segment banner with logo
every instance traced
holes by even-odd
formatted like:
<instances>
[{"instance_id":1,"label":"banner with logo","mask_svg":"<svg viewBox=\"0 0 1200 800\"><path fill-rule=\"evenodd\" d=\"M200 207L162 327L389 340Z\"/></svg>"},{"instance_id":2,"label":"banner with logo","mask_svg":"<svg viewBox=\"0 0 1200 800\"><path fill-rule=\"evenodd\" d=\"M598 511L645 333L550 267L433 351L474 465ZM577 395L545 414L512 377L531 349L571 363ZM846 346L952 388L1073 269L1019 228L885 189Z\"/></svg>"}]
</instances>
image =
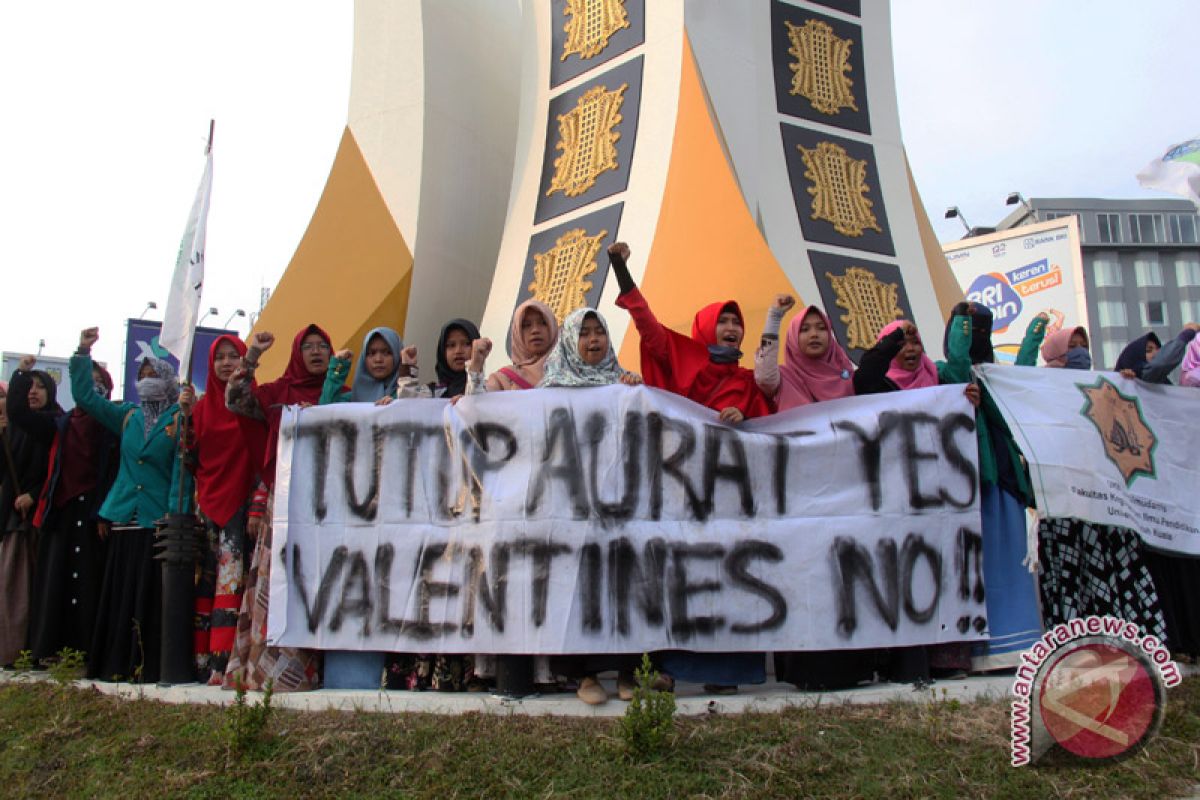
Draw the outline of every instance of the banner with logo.
<instances>
[{"instance_id":1,"label":"banner with logo","mask_svg":"<svg viewBox=\"0 0 1200 800\"><path fill-rule=\"evenodd\" d=\"M1120 377L1116 374L1057 369L982 367L976 370L1000 408L1028 462L1042 517L1069 517L1136 530L1149 546L1176 553L1200 556L1200 507L1195 496L1200 483L1200 429L1194 424L1200 395L1195 389L1151 384Z\"/></svg>"},{"instance_id":2,"label":"banner with logo","mask_svg":"<svg viewBox=\"0 0 1200 800\"><path fill-rule=\"evenodd\" d=\"M143 360L148 357L156 357L167 361L179 370L179 360L169 353L159 340L162 322L130 318L127 322L127 331L123 383L123 399L130 402L139 402L136 388L138 371ZM198 392L202 394L206 386L209 352L214 341L220 336L225 334L238 336L237 331L221 329L198 327L195 331L191 372L191 379ZM180 374L181 384L188 376Z\"/></svg>"},{"instance_id":3,"label":"banner with logo","mask_svg":"<svg viewBox=\"0 0 1200 800\"><path fill-rule=\"evenodd\" d=\"M1051 314L1051 332L1063 327L1085 326L1090 329L1087 312L1077 218L1070 216L1038 224L1025 226L943 245L948 262L967 299L988 306L993 314L993 339L998 362L1013 364L1028 325L1041 311Z\"/></svg>"},{"instance_id":4,"label":"banner with logo","mask_svg":"<svg viewBox=\"0 0 1200 800\"><path fill-rule=\"evenodd\" d=\"M269 640L286 646L402 652L515 653L632 653L675 648L718 652L886 647L986 639L974 414L957 386L825 402L732 427L719 422L714 412L658 389L615 387L495 393L459 401L407 400L384 406L345 404L284 411L274 512Z\"/></svg>"}]
</instances>

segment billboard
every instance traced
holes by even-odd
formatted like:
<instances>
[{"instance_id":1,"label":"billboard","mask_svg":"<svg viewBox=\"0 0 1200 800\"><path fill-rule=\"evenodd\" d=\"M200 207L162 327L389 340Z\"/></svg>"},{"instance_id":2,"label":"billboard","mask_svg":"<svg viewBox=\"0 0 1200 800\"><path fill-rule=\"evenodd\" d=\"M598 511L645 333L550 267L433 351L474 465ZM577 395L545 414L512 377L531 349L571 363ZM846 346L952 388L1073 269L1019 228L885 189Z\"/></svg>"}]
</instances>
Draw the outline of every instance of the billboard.
<instances>
[{"instance_id":1,"label":"billboard","mask_svg":"<svg viewBox=\"0 0 1200 800\"><path fill-rule=\"evenodd\" d=\"M166 360L178 369L178 360L164 349L158 341L162 322L130 318L127 322L127 335L122 383L124 399L130 402L138 402L136 387L138 370L144 358L151 356ZM206 385L208 362L208 354L213 342L221 335L239 336L237 331L221 329L198 327L194 341L191 382L202 393ZM181 384L187 376L180 376Z\"/></svg>"},{"instance_id":2,"label":"billboard","mask_svg":"<svg viewBox=\"0 0 1200 800\"><path fill-rule=\"evenodd\" d=\"M68 368L69 358L44 355L39 355L33 369L47 372L56 381L56 400L63 409L69 411L74 408L74 402L71 392L68 376ZM0 372L3 381L8 381L16 370L23 353L3 352L2 357L2 366Z\"/></svg>"},{"instance_id":3,"label":"billboard","mask_svg":"<svg viewBox=\"0 0 1200 800\"><path fill-rule=\"evenodd\" d=\"M987 306L994 312L993 339L998 363L1014 363L1027 326L1043 310L1051 316L1051 332L1062 327L1084 326L1090 329L1087 313L1077 217L1071 216L942 245L952 271L967 299Z\"/></svg>"}]
</instances>

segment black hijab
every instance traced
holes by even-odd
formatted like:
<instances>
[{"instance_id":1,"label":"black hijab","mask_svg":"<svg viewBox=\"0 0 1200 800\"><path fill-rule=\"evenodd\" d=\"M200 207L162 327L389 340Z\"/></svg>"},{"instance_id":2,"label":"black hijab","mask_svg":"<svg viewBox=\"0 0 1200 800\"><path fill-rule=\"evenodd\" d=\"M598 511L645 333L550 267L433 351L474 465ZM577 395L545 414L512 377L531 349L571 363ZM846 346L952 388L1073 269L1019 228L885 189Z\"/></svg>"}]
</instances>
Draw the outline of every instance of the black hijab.
<instances>
[{"instance_id":1,"label":"black hijab","mask_svg":"<svg viewBox=\"0 0 1200 800\"><path fill-rule=\"evenodd\" d=\"M955 306L951 314L951 320L947 324L944 335L943 350L948 353L949 349L949 336L953 318L957 316L970 316L971 326L970 358L972 365L983 363L995 363L995 358L992 342L993 316L992 311L985 305L978 303L974 304L975 311L972 315L969 311L969 303L963 302Z\"/></svg>"},{"instance_id":2,"label":"black hijab","mask_svg":"<svg viewBox=\"0 0 1200 800\"><path fill-rule=\"evenodd\" d=\"M446 359L445 354L446 343L449 335L453 330L459 330L466 334L471 343L480 338L480 334L475 324L465 319L457 318L445 323L438 338L436 357L436 372L438 380L436 387L444 390L440 396L446 398L451 398L459 396L465 393L467 377L466 370L457 371L452 369Z\"/></svg>"},{"instance_id":3,"label":"black hijab","mask_svg":"<svg viewBox=\"0 0 1200 800\"><path fill-rule=\"evenodd\" d=\"M1155 333L1149 331L1148 333L1132 341L1124 348L1119 356L1114 370L1119 371L1125 369L1131 369L1139 378L1144 368L1149 362L1146 356L1146 344L1152 340L1161 350L1161 342Z\"/></svg>"}]
</instances>

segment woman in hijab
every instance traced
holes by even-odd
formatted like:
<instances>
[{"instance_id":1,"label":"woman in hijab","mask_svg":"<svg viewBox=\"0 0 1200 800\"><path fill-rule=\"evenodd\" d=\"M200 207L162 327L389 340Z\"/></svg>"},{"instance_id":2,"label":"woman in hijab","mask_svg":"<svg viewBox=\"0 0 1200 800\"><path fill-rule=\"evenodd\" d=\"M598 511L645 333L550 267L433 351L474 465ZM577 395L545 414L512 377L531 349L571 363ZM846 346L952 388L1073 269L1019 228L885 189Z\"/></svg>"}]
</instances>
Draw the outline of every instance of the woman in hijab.
<instances>
[{"instance_id":1,"label":"woman in hijab","mask_svg":"<svg viewBox=\"0 0 1200 800\"><path fill-rule=\"evenodd\" d=\"M639 332L642 369L646 384L679 394L719 412L722 421L735 424L745 419L762 416L771 412L770 406L755 382L753 371L739 366L741 355L740 346L744 337L744 318L736 301L727 301L710 304L696 313L690 338L664 327L653 314L634 282L626 264L630 249L623 243L616 243L608 248L613 273L621 290L616 305L629 311Z\"/></svg>"},{"instance_id":2,"label":"woman in hijab","mask_svg":"<svg viewBox=\"0 0 1200 800\"><path fill-rule=\"evenodd\" d=\"M6 411L9 423L0 436L0 528L0 665L11 666L26 645L39 534L33 523L37 504L47 473L49 440L29 433L28 426L19 424L33 415L52 426L63 413L56 401L56 384L46 372L32 370L33 357L25 356L11 379Z\"/></svg>"},{"instance_id":3,"label":"woman in hijab","mask_svg":"<svg viewBox=\"0 0 1200 800\"><path fill-rule=\"evenodd\" d=\"M1200 337L1196 337L1190 343L1181 365L1181 385L1200 389Z\"/></svg>"},{"instance_id":4,"label":"woman in hijab","mask_svg":"<svg viewBox=\"0 0 1200 800\"><path fill-rule=\"evenodd\" d=\"M329 337L318 325L310 324L299 331L293 339L290 357L283 376L266 384L254 384L254 375L260 356L275 343L274 334L259 331L252 339L240 367L228 380L225 397L227 407L239 416L247 444L260 435L265 440L260 469L261 479L270 492L274 488L276 451L283 409L289 405L312 406L320 400L332 349ZM233 650L228 661L223 683L224 687L260 690L270 681L274 691L301 691L319 688L320 656L316 651L266 646L266 636L270 582L273 495L269 497L245 582Z\"/></svg>"},{"instance_id":5,"label":"woman in hijab","mask_svg":"<svg viewBox=\"0 0 1200 800\"><path fill-rule=\"evenodd\" d=\"M1020 655L1043 635L1036 582L1027 565L1036 554L1030 552L1028 509L1035 505L1032 489L1012 433L990 394L983 389L977 413L976 435L978 444L984 583L987 588L988 641L974 647L974 658L966 666L981 671L1017 667ZM995 363L991 337L994 316L986 306L963 302L952 310L952 321L947 325L944 343L948 355L968 351L969 363L953 359L940 370L941 382L967 382L973 380L972 366ZM1039 349L1043 345L1050 318L1044 311L1030 321L1015 361L1016 366L1035 366ZM936 666L949 650L940 648L930 660ZM970 318L969 326L961 325L962 318ZM1068 345L1073 333L1069 332L1063 343Z\"/></svg>"},{"instance_id":6,"label":"woman in hijab","mask_svg":"<svg viewBox=\"0 0 1200 800\"><path fill-rule=\"evenodd\" d=\"M259 426L243 426L236 415L225 406L226 387L248 349L238 337L224 334L214 341L209 352L205 394L197 401L193 387L185 386L180 395L181 412L192 417L188 447L189 465L195 476L197 501L206 532L206 542L195 599L196 629L194 633L197 680L218 686L222 682L236 634L248 550L246 546L251 496L258 485L266 430Z\"/></svg>"},{"instance_id":7,"label":"woman in hijab","mask_svg":"<svg viewBox=\"0 0 1200 800\"><path fill-rule=\"evenodd\" d=\"M492 348L492 342L485 338L477 338L472 343L472 354L467 366L468 378L466 395L503 391L535 389L543 377L545 361L558 340L558 323L553 311L550 307L533 297L519 304L512 317L509 344L512 363L492 373L485 382L483 378L484 363ZM534 684L539 692L548 693L559 689L551 672L549 658L545 656L534 656ZM495 679L497 657L489 654L475 654L475 675L480 682L489 683ZM514 674L523 674L516 662L530 658L522 655L498 656Z\"/></svg>"},{"instance_id":8,"label":"woman in hijab","mask_svg":"<svg viewBox=\"0 0 1200 800\"><path fill-rule=\"evenodd\" d=\"M862 395L924 388L961 381L963 375L969 376L971 358L985 359L990 353L990 341L985 343L978 334L985 326L990 337L990 312L983 321L983 310L964 304L955 309L950 323L961 335L949 337L946 361L936 364L927 356L918 330L912 322L905 320L892 321L881 330L875 346L863 354L853 380L856 395ZM930 665L954 675L970 667L970 649L956 643L945 645L897 648L891 651L889 670L893 682L920 683L930 680ZM967 383L964 392L973 405L979 406L981 392L975 383Z\"/></svg>"},{"instance_id":9,"label":"woman in hijab","mask_svg":"<svg viewBox=\"0 0 1200 800\"><path fill-rule=\"evenodd\" d=\"M574 311L564 320L561 336L545 363L545 373L538 387L544 388L567 387L575 388L605 386L614 384L637 385L642 382L639 376L621 367L611 344L606 321L595 309L582 308ZM634 674L639 662L638 655L576 655L551 658L554 670L579 681L577 696L590 706L607 702L608 693L598 679L598 673L611 670L618 671L617 688L619 699L627 701L632 699L635 683Z\"/></svg>"},{"instance_id":10,"label":"woman in hijab","mask_svg":"<svg viewBox=\"0 0 1200 800\"><path fill-rule=\"evenodd\" d=\"M545 362L558 340L558 324L553 311L539 300L532 298L518 305L512 318L509 344L512 363L490 374L484 384L482 380L483 362L490 351L490 340L478 339L473 342L472 357L468 365L469 380L466 394L535 388L542 380Z\"/></svg>"},{"instance_id":11,"label":"woman in hijab","mask_svg":"<svg viewBox=\"0 0 1200 800\"><path fill-rule=\"evenodd\" d=\"M755 381L754 372L739 365L744 329L744 318L736 301L714 302L695 314L691 338L667 328L658 321L630 275L626 262L631 252L625 243L615 243L608 248L612 270L620 291L616 305L629 311L640 335L641 367L646 384L681 395L718 412L721 421L730 424L769 414L772 408ZM728 694L736 692L738 684L765 683L765 658L763 653L718 654L677 652L662 653L662 669L673 678L702 683L712 693Z\"/></svg>"},{"instance_id":12,"label":"woman in hijab","mask_svg":"<svg viewBox=\"0 0 1200 800\"><path fill-rule=\"evenodd\" d=\"M1129 537L1125 543L1127 551L1139 546L1161 607L1167 642L1172 653L1200 656L1200 611L1195 600L1195 588L1200 582L1200 559L1170 554L1147 547L1133 531L1122 531L1121 537ZM1185 362L1199 339L1200 324L1188 323L1178 336L1163 346L1155 334L1150 332L1128 344L1119 357L1116 368L1126 378L1136 378L1149 383L1170 384L1168 374ZM1194 364L1190 370L1185 366L1183 379L1187 382L1189 373L1194 374L1196 368Z\"/></svg>"},{"instance_id":13,"label":"woman in hijab","mask_svg":"<svg viewBox=\"0 0 1200 800\"><path fill-rule=\"evenodd\" d=\"M49 468L32 523L40 532L27 645L34 663L44 663L66 647L83 653L90 649L103 573L107 524L99 521L97 513L115 477L117 464L116 437L77 405L70 413L56 416L32 409L29 394L34 387L33 356L24 357L20 374L15 376L9 405L13 423L48 447ZM96 394L108 399L114 381L103 368L95 364L92 374Z\"/></svg>"},{"instance_id":14,"label":"woman in hijab","mask_svg":"<svg viewBox=\"0 0 1200 800\"><path fill-rule=\"evenodd\" d=\"M779 344L778 330L784 314L796 303L791 295L779 295L769 310L760 348L757 353L754 373L757 384L767 398L773 401L779 411L818 402L853 396L853 362L833 336L829 318L816 306L810 306L791 320L786 338L783 365L778 364Z\"/></svg>"},{"instance_id":15,"label":"woman in hijab","mask_svg":"<svg viewBox=\"0 0 1200 800\"><path fill-rule=\"evenodd\" d=\"M376 327L366 334L356 365L352 387L349 392L344 391L344 385L350 369L353 353L349 350L339 351L330 362L319 404L351 402L385 405L391 402L396 392L399 376L408 374L408 368L401 364L403 345L399 332L387 327ZM324 651L323 687L330 689L363 689L378 690L383 680L386 653L380 652L345 651Z\"/></svg>"},{"instance_id":16,"label":"woman in hijab","mask_svg":"<svg viewBox=\"0 0 1200 800\"><path fill-rule=\"evenodd\" d=\"M97 327L82 331L79 348L68 364L75 403L121 440L118 475L99 512L101 518L112 523L92 645L88 652L87 677L103 680L134 680L151 683L158 679L160 642L161 570L153 555L154 524L170 511L190 512L192 485L180 462L177 421L179 386L173 366L158 358L145 358L138 369L137 403L108 401L96 391L90 349L98 339Z\"/></svg>"},{"instance_id":17,"label":"woman in hijab","mask_svg":"<svg viewBox=\"0 0 1200 800\"><path fill-rule=\"evenodd\" d=\"M1188 323L1178 335L1164 346L1156 334L1151 331L1128 344L1119 355L1115 369L1125 377L1139 379L1149 383L1170 384L1169 374L1181 364L1187 349L1200 330L1200 324Z\"/></svg>"},{"instance_id":18,"label":"woman in hijab","mask_svg":"<svg viewBox=\"0 0 1200 800\"><path fill-rule=\"evenodd\" d=\"M1089 341L1086 329L1081 326L1066 328L1047 335L1041 347L1041 352L1046 367L1085 370L1091 370L1092 364L1089 349Z\"/></svg>"}]
</instances>

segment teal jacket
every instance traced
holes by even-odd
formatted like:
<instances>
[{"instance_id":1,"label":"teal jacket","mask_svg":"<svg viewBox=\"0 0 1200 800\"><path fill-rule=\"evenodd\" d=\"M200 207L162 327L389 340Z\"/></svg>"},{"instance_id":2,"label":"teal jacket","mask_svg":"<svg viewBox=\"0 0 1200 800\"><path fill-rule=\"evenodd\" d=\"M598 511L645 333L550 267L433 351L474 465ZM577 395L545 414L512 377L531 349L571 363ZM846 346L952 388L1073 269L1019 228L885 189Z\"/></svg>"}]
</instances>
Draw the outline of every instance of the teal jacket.
<instances>
[{"instance_id":1,"label":"teal jacket","mask_svg":"<svg viewBox=\"0 0 1200 800\"><path fill-rule=\"evenodd\" d=\"M985 485L999 483L999 471L994 446L1006 447L1015 471L1017 486L1026 505L1033 505L1033 495L1026 471L1023 466L1019 449L993 398L984 389L978 414L983 417L977 426L980 474L981 483ZM956 316L952 319L948 340L948 360L938 364L939 379L944 383L966 383L972 380L969 352L971 337L969 317ZM1015 362L1017 366L1036 366L1038 352L1046 333L1047 321L1036 317L1028 326ZM1003 442L993 442L992 429L1003 433Z\"/></svg>"},{"instance_id":2,"label":"teal jacket","mask_svg":"<svg viewBox=\"0 0 1200 800\"><path fill-rule=\"evenodd\" d=\"M334 356L330 360L325 381L318 405L324 405L332 403L346 402L350 401L351 393L344 390L347 377L351 367L350 361L341 359Z\"/></svg>"},{"instance_id":3,"label":"teal jacket","mask_svg":"<svg viewBox=\"0 0 1200 800\"><path fill-rule=\"evenodd\" d=\"M176 511L181 467L178 455L177 404L162 412L148 436L144 433L144 415L139 405L133 403L109 401L95 392L92 375L92 360L89 355L74 354L68 364L74 403L120 438L119 474L98 513L102 518L117 523L128 523L149 529L170 511ZM190 513L193 483L191 473L184 469L184 513Z\"/></svg>"}]
</instances>

